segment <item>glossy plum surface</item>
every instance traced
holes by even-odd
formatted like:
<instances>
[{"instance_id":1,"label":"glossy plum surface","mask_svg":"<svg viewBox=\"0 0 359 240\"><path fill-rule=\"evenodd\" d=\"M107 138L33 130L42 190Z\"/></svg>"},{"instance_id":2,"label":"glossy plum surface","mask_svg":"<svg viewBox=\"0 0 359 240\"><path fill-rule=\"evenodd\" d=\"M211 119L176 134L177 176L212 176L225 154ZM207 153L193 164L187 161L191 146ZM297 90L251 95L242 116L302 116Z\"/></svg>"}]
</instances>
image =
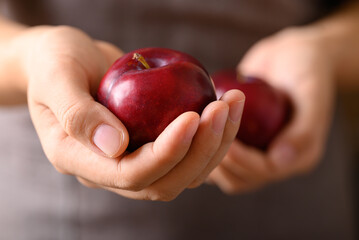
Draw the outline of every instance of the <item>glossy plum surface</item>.
<instances>
[{"instance_id":1,"label":"glossy plum surface","mask_svg":"<svg viewBox=\"0 0 359 240\"><path fill-rule=\"evenodd\" d=\"M146 143L154 141L165 128L177 117L181 114L187 111L194 111L200 114L208 103L216 100L215 90L208 74L202 65L194 58L184 53L168 49L158 48L145 48L128 53L116 61L110 68L102 80L98 92L98 100L116 115L126 127L129 133L130 141L128 149L131 151L136 149ZM141 54L151 68L147 70L139 61L133 58L134 53Z\"/></svg>"},{"instance_id":2,"label":"glossy plum surface","mask_svg":"<svg viewBox=\"0 0 359 240\"><path fill-rule=\"evenodd\" d=\"M265 82L257 78L247 77L241 79L237 79L237 75L235 70L224 70L211 75L216 88L217 97L223 96L223 93L231 89L239 89L245 94L246 100L244 109L240 128L237 134L238 139L248 145L264 150L267 148L273 139L285 125L288 122L290 114L290 105L287 97L283 93L276 89L275 89Z\"/></svg>"}]
</instances>

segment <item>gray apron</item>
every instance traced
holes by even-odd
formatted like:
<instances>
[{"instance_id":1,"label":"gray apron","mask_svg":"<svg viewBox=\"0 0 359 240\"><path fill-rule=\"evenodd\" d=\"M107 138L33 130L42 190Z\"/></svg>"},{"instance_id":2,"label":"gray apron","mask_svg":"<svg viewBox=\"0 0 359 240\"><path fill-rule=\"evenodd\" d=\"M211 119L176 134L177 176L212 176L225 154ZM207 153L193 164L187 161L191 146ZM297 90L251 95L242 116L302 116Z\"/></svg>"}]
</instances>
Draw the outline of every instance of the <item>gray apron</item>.
<instances>
[{"instance_id":1,"label":"gray apron","mask_svg":"<svg viewBox=\"0 0 359 240\"><path fill-rule=\"evenodd\" d=\"M296 240L339 239L354 239L354 230L351 173L352 150L343 127L344 122L339 106L330 135L326 154L317 169L310 174L274 184L254 193L236 196L226 196L215 187L205 185L197 189L186 191L171 203L133 201L103 190L88 189L77 182L74 177L62 175L55 171L44 155L33 127L26 107L0 108L0 239L22 239L26 240L53 239L103 239L122 239L126 240L145 239L153 240L166 239L176 240L191 239L286 239ZM30 24L67 24L81 28L94 37L115 43L126 51L147 46L169 47L187 52L197 57L211 71L225 67L235 66L248 48L257 40L289 25L305 23L319 16L320 5L315 1L290 1L284 0L262 1L217 1L213 0L203 1L184 0L156 1L134 0L130 1L46 0L26 1L2 1L2 11L8 15Z\"/></svg>"}]
</instances>

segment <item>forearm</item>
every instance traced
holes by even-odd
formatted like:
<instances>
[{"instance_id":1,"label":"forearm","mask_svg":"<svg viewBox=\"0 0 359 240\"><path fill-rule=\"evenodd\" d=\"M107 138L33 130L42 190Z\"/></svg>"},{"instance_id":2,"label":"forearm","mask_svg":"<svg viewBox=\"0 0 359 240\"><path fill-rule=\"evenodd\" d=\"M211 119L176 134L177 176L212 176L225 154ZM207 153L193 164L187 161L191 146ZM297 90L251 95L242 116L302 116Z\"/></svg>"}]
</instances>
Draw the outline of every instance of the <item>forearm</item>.
<instances>
[{"instance_id":1,"label":"forearm","mask_svg":"<svg viewBox=\"0 0 359 240\"><path fill-rule=\"evenodd\" d=\"M23 78L21 71L19 71L19 66L18 59L16 56L17 52L13 43L13 40L26 29L26 26L21 25L7 20L0 16L0 105L18 104L26 102L26 95L25 86L21 86Z\"/></svg>"},{"instance_id":2,"label":"forearm","mask_svg":"<svg viewBox=\"0 0 359 240\"><path fill-rule=\"evenodd\" d=\"M359 1L353 1L353 2L344 7L337 12L312 25L312 27L320 34L321 44L328 57L332 59L336 79L337 79L339 87L346 89L359 89Z\"/></svg>"}]
</instances>

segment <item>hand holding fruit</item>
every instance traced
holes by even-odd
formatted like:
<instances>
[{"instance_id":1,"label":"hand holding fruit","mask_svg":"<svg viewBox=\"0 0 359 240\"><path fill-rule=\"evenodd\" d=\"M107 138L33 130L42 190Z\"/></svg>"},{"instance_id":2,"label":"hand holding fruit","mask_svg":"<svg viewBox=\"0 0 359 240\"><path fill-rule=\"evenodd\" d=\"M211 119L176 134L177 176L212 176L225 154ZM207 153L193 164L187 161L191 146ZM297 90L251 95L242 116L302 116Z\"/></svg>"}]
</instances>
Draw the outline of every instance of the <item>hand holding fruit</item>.
<instances>
[{"instance_id":1,"label":"hand holding fruit","mask_svg":"<svg viewBox=\"0 0 359 240\"><path fill-rule=\"evenodd\" d=\"M307 172L317 164L323 151L331 119L334 90L332 66L330 60L323 48L317 33L305 28L297 28L295 29L287 29L256 44L247 54L239 65L238 70L245 76L254 76L262 79L289 96L293 106L293 112L290 121L268 147L268 149L264 152L239 142L233 143L229 152L221 163L211 174L209 180L215 183L225 192L234 193L251 190L276 180Z\"/></svg>"},{"instance_id":2,"label":"hand holding fruit","mask_svg":"<svg viewBox=\"0 0 359 240\"><path fill-rule=\"evenodd\" d=\"M110 44L95 41L79 30L68 27L40 27L29 29L14 40L14 52L19 54L15 56L19 64L19 71L25 76L27 88L29 108L33 122L42 144L45 153L50 161L58 171L76 176L84 185L104 188L130 198L152 200L172 200L186 188L199 186L223 158L235 136L238 129L245 96L240 91L231 91L225 94L221 101L215 101L205 106L201 116L194 112L186 112L175 119L160 135L154 142L148 143L131 153L125 152L129 139L127 130L118 118L105 107L93 99L102 77L111 64L122 55L121 51Z\"/></svg>"}]
</instances>

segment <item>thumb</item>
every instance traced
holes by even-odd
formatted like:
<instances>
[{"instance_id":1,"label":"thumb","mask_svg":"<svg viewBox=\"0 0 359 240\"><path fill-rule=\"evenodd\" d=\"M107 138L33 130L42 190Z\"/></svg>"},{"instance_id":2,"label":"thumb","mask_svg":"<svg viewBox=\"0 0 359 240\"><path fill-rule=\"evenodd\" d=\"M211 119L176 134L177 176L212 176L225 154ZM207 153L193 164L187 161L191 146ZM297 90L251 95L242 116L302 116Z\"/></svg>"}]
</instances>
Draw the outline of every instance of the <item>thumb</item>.
<instances>
[{"instance_id":1,"label":"thumb","mask_svg":"<svg viewBox=\"0 0 359 240\"><path fill-rule=\"evenodd\" d=\"M53 104L51 107L64 130L68 135L76 139L86 146L97 152L99 150L108 157L117 157L125 151L127 147L129 139L127 131L124 125L106 108L89 97L76 97L73 95L71 100L69 99L67 103L57 104L59 105Z\"/></svg>"},{"instance_id":2,"label":"thumb","mask_svg":"<svg viewBox=\"0 0 359 240\"><path fill-rule=\"evenodd\" d=\"M128 133L125 127L117 117L105 107L94 100L90 93L88 76L81 67L77 66L74 62L65 61L65 66L58 67L50 71L46 71L46 75L40 75L39 78L44 79L51 79L51 81L47 80L40 81L42 84L32 88L34 92L30 95L33 95L37 104L43 105L51 110L67 135L74 138L93 151L108 157L116 157L123 153L126 149L129 141Z\"/></svg>"},{"instance_id":3,"label":"thumb","mask_svg":"<svg viewBox=\"0 0 359 240\"><path fill-rule=\"evenodd\" d=\"M285 177L293 174L304 173L308 172L314 168L319 161L322 154L325 142L325 134L317 126L314 121L314 118L308 119L310 118L305 119L305 115L294 114L292 121L288 125L277 137L270 146L268 150L269 160L275 171L279 173L279 177Z\"/></svg>"}]
</instances>

